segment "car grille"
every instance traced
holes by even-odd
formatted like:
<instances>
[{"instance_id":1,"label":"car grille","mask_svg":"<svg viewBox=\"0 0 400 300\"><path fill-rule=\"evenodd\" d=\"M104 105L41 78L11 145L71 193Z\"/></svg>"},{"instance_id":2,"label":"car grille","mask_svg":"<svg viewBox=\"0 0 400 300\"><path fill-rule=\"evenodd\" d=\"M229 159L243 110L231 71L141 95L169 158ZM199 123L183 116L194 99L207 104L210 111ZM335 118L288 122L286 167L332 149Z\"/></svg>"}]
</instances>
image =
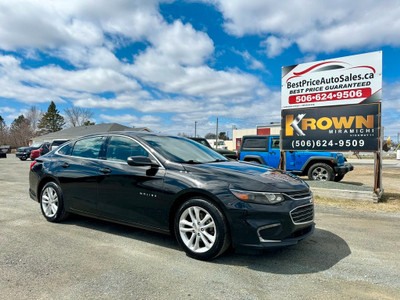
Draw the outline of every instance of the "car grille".
<instances>
[{"instance_id":1,"label":"car grille","mask_svg":"<svg viewBox=\"0 0 400 300\"><path fill-rule=\"evenodd\" d=\"M290 212L290 215L294 224L296 225L308 223L313 221L314 217L314 206L313 204L309 204L307 205L299 206Z\"/></svg>"},{"instance_id":2,"label":"car grille","mask_svg":"<svg viewBox=\"0 0 400 300\"><path fill-rule=\"evenodd\" d=\"M307 198L311 198L312 196L312 194L310 190L306 190L308 191L304 191L298 192L299 191L293 192L285 192L285 196L286 195L292 199L299 200Z\"/></svg>"}]
</instances>

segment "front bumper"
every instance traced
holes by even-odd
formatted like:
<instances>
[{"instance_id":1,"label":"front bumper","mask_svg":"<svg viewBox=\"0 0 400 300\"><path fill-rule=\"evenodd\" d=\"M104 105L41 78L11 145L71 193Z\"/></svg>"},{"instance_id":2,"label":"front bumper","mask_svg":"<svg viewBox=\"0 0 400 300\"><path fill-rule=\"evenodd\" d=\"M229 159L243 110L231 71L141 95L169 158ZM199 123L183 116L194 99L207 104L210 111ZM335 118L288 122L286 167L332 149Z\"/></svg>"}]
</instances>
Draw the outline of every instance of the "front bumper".
<instances>
[{"instance_id":1,"label":"front bumper","mask_svg":"<svg viewBox=\"0 0 400 300\"><path fill-rule=\"evenodd\" d=\"M16 152L16 157L19 158L29 158L30 156L30 152Z\"/></svg>"},{"instance_id":2,"label":"front bumper","mask_svg":"<svg viewBox=\"0 0 400 300\"><path fill-rule=\"evenodd\" d=\"M338 175L343 175L353 170L354 169L353 165L349 164L351 163L346 163L342 166L340 166L334 167L335 173Z\"/></svg>"},{"instance_id":3,"label":"front bumper","mask_svg":"<svg viewBox=\"0 0 400 300\"><path fill-rule=\"evenodd\" d=\"M277 205L266 205L238 202L229 210L229 215L231 232L233 247L238 248L263 249L293 245L304 239L312 234L315 226L314 219L314 206L310 199L305 200L293 200L285 201ZM307 218L301 220L301 215L295 215L299 213L307 215Z\"/></svg>"}]
</instances>

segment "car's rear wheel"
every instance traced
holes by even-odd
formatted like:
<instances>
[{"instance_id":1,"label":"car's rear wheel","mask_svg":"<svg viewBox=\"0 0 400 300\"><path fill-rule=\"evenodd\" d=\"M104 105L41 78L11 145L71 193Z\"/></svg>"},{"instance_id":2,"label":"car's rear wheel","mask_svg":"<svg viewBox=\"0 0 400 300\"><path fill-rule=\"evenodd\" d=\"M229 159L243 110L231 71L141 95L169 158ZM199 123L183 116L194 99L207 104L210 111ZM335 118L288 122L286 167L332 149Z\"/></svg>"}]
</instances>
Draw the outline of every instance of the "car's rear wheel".
<instances>
[{"instance_id":1,"label":"car's rear wheel","mask_svg":"<svg viewBox=\"0 0 400 300\"><path fill-rule=\"evenodd\" d=\"M230 238L227 221L219 208L209 201L201 198L192 198L181 205L175 217L174 228L175 234L178 241L188 256L202 260L210 260L220 255L227 250L230 244Z\"/></svg>"},{"instance_id":2,"label":"car's rear wheel","mask_svg":"<svg viewBox=\"0 0 400 300\"><path fill-rule=\"evenodd\" d=\"M62 191L60 187L54 182L50 182L45 184L41 192L40 197L40 204L42 213L46 219L50 222L60 222L69 216L65 209L63 199Z\"/></svg>"},{"instance_id":3,"label":"car's rear wheel","mask_svg":"<svg viewBox=\"0 0 400 300\"><path fill-rule=\"evenodd\" d=\"M311 166L308 172L308 176L310 180L323 181L332 181L334 178L334 173L332 167L327 164L323 163L315 163L315 164Z\"/></svg>"}]
</instances>

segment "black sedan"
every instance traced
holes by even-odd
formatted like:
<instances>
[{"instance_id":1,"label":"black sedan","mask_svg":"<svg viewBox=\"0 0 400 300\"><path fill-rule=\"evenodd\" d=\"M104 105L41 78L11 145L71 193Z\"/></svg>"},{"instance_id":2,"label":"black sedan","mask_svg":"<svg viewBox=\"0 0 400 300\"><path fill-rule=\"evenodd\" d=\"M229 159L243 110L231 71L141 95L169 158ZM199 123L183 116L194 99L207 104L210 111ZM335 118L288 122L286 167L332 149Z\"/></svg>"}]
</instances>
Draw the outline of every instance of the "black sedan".
<instances>
[{"instance_id":1,"label":"black sedan","mask_svg":"<svg viewBox=\"0 0 400 300\"><path fill-rule=\"evenodd\" d=\"M312 234L314 227L314 209L311 192L307 184L296 176L269 167L242 162L228 161L225 157L202 145L186 138L148 133L120 132L87 136L68 143L32 162L29 178L31 198L39 202L44 217L51 222L61 222L70 212L175 235L179 243L189 256L204 260L213 259L229 248L249 247L255 249L263 249L269 247L292 245Z\"/></svg>"}]
</instances>

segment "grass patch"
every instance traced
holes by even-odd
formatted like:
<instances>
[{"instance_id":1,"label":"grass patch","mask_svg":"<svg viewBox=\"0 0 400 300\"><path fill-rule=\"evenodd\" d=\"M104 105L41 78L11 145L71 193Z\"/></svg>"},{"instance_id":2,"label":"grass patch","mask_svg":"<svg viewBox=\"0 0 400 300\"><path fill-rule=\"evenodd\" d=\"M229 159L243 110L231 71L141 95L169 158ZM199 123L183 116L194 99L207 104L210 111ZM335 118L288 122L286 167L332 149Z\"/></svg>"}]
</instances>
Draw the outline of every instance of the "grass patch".
<instances>
[{"instance_id":1,"label":"grass patch","mask_svg":"<svg viewBox=\"0 0 400 300\"><path fill-rule=\"evenodd\" d=\"M375 203L366 201L361 201L341 199L335 198L315 196L313 201L317 204L320 204L342 208L351 209L356 211L377 212L381 212L400 213L400 193L384 193L379 203Z\"/></svg>"}]
</instances>

